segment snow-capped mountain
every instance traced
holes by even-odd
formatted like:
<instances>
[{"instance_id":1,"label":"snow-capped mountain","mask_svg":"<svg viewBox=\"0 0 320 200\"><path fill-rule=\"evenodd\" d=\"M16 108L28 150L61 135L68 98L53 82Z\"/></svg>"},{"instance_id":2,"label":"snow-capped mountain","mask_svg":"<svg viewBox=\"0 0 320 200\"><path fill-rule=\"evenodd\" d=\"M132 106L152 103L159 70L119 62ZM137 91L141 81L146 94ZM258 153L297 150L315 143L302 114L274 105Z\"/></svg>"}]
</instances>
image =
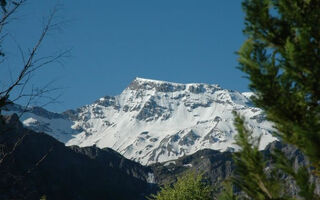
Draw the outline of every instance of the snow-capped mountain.
<instances>
[{"instance_id":1,"label":"snow-capped mountain","mask_svg":"<svg viewBox=\"0 0 320 200\"><path fill-rule=\"evenodd\" d=\"M128 158L138 161L143 164L167 161L186 155L194 153L198 150L208 148L223 151L232 151L238 148L233 144L236 133L233 123L233 115L231 111L235 110L246 118L249 126L257 136L262 134L260 148L264 149L266 145L275 140L271 133L273 131L271 123L265 120L261 110L252 106L249 98L252 94L223 89L217 85L201 84L194 83L190 84L182 84L137 78L119 95L114 97L109 96L103 97L92 104L84 106L76 110L69 110L61 114L52 113L40 108L34 108L23 115L22 120L25 126L37 131L42 131L49 134L68 145L109 147L119 152Z\"/></svg>"}]
</instances>

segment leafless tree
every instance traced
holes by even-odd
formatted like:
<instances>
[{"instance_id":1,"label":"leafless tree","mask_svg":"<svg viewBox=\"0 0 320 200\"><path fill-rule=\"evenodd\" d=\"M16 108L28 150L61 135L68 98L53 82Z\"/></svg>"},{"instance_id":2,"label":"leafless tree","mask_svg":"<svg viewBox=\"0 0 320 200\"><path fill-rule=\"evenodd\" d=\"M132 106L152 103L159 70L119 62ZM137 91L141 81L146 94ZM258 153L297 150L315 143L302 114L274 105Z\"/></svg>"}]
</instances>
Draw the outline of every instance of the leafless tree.
<instances>
[{"instance_id":1,"label":"leafless tree","mask_svg":"<svg viewBox=\"0 0 320 200\"><path fill-rule=\"evenodd\" d=\"M56 29L60 26L61 22L56 22L57 7L54 7L44 24L43 28L39 30L39 36L36 40L30 51L26 51L21 48L21 46L17 45L18 50L20 53L22 62L20 66L15 66L18 71L17 75L6 85L2 88L0 88L0 124L2 121L1 111L5 109L6 106L15 102L22 98L27 98L26 102L24 106L25 108L19 115L23 114L29 106L33 99L38 98L45 98L49 101L45 103L51 103L56 101L56 97L51 97L49 93L57 89L51 88L47 85L38 89L32 88L30 93L25 91L32 76L38 69L55 62L59 62L64 58L69 55L69 50L59 52L54 55L39 57L39 50L41 45L51 31ZM27 0L0 0L0 68L3 68L5 63L6 57L4 50L1 48L3 43L7 38L8 34L5 28L14 19L14 15L23 7ZM27 134L25 130L20 136L16 138L11 148L7 146L6 141L1 141L0 147L5 148L0 150L0 166L7 159L15 153L17 146L20 146ZM53 149L53 146L35 165L35 166L28 171L28 173L31 171L41 163ZM0 135L8 132L11 127L9 126L0 126Z\"/></svg>"},{"instance_id":2,"label":"leafless tree","mask_svg":"<svg viewBox=\"0 0 320 200\"><path fill-rule=\"evenodd\" d=\"M57 13L57 8L55 7L51 12L44 26L41 30L38 38L29 52L26 54L20 46L17 47L20 52L22 58L22 62L21 66L17 66L18 69L21 69L17 75L10 83L0 90L0 117L1 115L1 111L6 106L22 98L27 98L25 107L27 108L32 100L35 98L44 97L48 99L48 102L52 102L57 99L46 94L56 89L49 88L48 85L40 89L36 89L32 88L30 93L25 90L31 78L32 74L39 69L49 64L55 62L59 62L63 58L69 54L69 50L64 51L60 52L55 55L48 56L44 57L38 57L39 48L44 41L47 36L49 32L57 28L60 24L55 22L55 18ZM4 31L6 26L11 20L11 19L26 2L28 0L20 0L16 1L8 0L0 0L0 5L2 9L1 13L0 22L0 45L6 38L8 34ZM6 56L2 49L0 49L0 68L3 64Z\"/></svg>"}]
</instances>

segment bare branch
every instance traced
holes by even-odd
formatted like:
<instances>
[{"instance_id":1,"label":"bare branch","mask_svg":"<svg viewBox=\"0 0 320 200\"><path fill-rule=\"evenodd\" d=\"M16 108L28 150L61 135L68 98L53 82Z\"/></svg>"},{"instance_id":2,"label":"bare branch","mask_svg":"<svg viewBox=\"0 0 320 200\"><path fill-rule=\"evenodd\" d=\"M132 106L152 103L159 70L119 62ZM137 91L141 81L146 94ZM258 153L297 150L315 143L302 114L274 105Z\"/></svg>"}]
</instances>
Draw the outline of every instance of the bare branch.
<instances>
[{"instance_id":1,"label":"bare branch","mask_svg":"<svg viewBox=\"0 0 320 200\"><path fill-rule=\"evenodd\" d=\"M56 62L69 54L70 50L63 51L54 56L43 57L36 59L37 54L41 45L49 32L53 29L57 27L58 24L53 22L57 11L57 7L56 6L50 14L44 27L41 33L39 38L29 53L28 57L25 57L22 49L18 44L18 48L23 60L23 67L15 80L5 89L0 92L0 113L2 107L9 103L9 96L15 88L20 88L20 91L17 96L13 99L11 99L11 102L17 101L19 99L23 97L28 97L32 100L31 96L38 96L44 97L44 92L54 91L50 90L43 89L33 93L34 91L30 94L23 94L27 84L30 79L32 74L37 70L51 63ZM15 9L21 5L21 3L18 3ZM51 98L47 97L51 102L54 98L50 99ZM21 0L20 2L25 2L25 0ZM0 21L0 27L1 25L1 19Z\"/></svg>"},{"instance_id":2,"label":"bare branch","mask_svg":"<svg viewBox=\"0 0 320 200\"><path fill-rule=\"evenodd\" d=\"M24 3L27 1L25 0L21 0L19 1L14 3L13 5L14 5L12 9L6 12L4 12L4 14L0 20L0 33L2 32L4 25L6 25L8 22L7 21L10 16L14 13L15 13L18 8Z\"/></svg>"},{"instance_id":3,"label":"bare branch","mask_svg":"<svg viewBox=\"0 0 320 200\"><path fill-rule=\"evenodd\" d=\"M27 171L27 173L30 173L42 163L46 158L53 150L53 145L46 154L35 164L32 168Z\"/></svg>"},{"instance_id":4,"label":"bare branch","mask_svg":"<svg viewBox=\"0 0 320 200\"><path fill-rule=\"evenodd\" d=\"M2 158L1 160L0 158L0 166L6 158L10 155L14 153L17 147L21 144L23 140L26 135L27 134L23 134L15 143L11 151L5 154Z\"/></svg>"},{"instance_id":5,"label":"bare branch","mask_svg":"<svg viewBox=\"0 0 320 200\"><path fill-rule=\"evenodd\" d=\"M48 100L43 106L57 101L60 95L53 97L47 94L58 90L61 88L50 88L51 83L49 83L40 89L31 88L31 92L27 93L25 91L35 71L51 63L55 62L59 63L61 59L70 54L70 50L59 52L51 56L46 56L38 58L38 53L41 45L51 31L59 28L59 23L56 23L55 17L57 12L57 5L50 14L41 30L39 37L32 48L28 52L23 50L21 46L16 42L22 60L21 69L18 73L16 78L12 79L10 83L4 85L4 89L0 91L0 119L2 119L1 112L4 106L16 101L21 98L26 98L27 100L25 106L20 108L22 111L20 112L17 120L19 121L23 114L27 112L30 108L31 103L39 98ZM0 17L0 34L1 34L5 25L8 24L8 18L12 19L12 16L22 4L23 4L28 0L18 0L17 2L11 1L9 6L1 4L3 11L2 17ZM5 154L0 156L0 165L4 163L5 160L14 155L14 153L26 137L28 132L24 131L22 135L18 136L14 144L10 144L10 148ZM36 163L33 168L29 169L26 173L30 173L44 161L53 149L52 146L49 151ZM0 37L0 47L5 38L7 34L3 34ZM3 60L0 60L0 65L6 58L0 48L0 58L2 55ZM8 131L5 127L0 132L5 133ZM14 98L9 100L9 97L14 93ZM9 2L6 0L2 0L2 2Z\"/></svg>"}]
</instances>

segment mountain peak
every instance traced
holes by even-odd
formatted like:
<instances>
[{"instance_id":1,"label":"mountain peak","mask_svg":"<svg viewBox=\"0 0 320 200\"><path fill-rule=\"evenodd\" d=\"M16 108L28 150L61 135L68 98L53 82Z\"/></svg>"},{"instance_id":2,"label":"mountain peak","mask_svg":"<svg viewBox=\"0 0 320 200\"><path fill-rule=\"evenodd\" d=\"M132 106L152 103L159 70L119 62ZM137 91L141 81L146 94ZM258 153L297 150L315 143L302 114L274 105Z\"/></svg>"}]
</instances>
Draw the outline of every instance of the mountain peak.
<instances>
[{"instance_id":1,"label":"mountain peak","mask_svg":"<svg viewBox=\"0 0 320 200\"><path fill-rule=\"evenodd\" d=\"M132 81L142 82L140 83L145 82L143 83L147 82L152 83L150 82L154 83L163 84L163 83L174 84L178 84L176 83L171 82L160 80L150 79L138 77L137 77Z\"/></svg>"},{"instance_id":2,"label":"mountain peak","mask_svg":"<svg viewBox=\"0 0 320 200\"><path fill-rule=\"evenodd\" d=\"M204 91L207 89L221 89L219 85L215 84L213 85L201 83L186 83L188 84L170 82L166 81L156 80L137 77L131 82L131 84L127 87L131 90L154 90L158 92L174 92L186 90L189 90L190 92L195 91L199 92Z\"/></svg>"},{"instance_id":3,"label":"mountain peak","mask_svg":"<svg viewBox=\"0 0 320 200\"><path fill-rule=\"evenodd\" d=\"M267 144L275 139L271 134L273 130L271 123L266 121L262 110L254 107L248 97L253 94L223 89L216 85L197 83L184 84L140 78L135 78L127 88L118 96L105 96L94 103L80 108L75 111L69 111L65 113L65 117L56 118L41 111L25 113L22 120L24 125L35 130L48 133L68 145L90 146L95 145L100 148L109 147L117 151L126 157L147 164L175 159L184 155L192 154L200 149L208 148L223 151L233 148L237 150L234 140L236 132L234 125L234 117L232 113L235 110L248 119L249 126L256 136L262 135L260 146L262 150Z\"/></svg>"}]
</instances>

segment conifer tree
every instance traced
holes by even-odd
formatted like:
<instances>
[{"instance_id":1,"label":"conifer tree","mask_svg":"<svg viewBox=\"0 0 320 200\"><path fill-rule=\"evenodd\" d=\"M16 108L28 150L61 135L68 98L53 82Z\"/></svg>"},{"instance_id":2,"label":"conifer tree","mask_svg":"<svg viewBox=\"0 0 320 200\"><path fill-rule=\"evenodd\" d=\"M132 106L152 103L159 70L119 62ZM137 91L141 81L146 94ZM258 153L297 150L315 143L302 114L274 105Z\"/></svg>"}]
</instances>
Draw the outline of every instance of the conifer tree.
<instances>
[{"instance_id":1,"label":"conifer tree","mask_svg":"<svg viewBox=\"0 0 320 200\"><path fill-rule=\"evenodd\" d=\"M235 112L235 124L238 134L235 138L236 144L240 147L240 151L235 153L233 157L235 164L235 168L233 176L231 178L231 182L241 190L242 195L234 195L233 194L229 184L229 189L225 188L222 192L218 199L223 200L248 199L261 200L290 200L297 199L297 195L291 194L287 194L285 181L281 178L284 173L292 178L297 186L299 199L310 200L320 200L319 196L315 194L315 183L310 181L310 174L308 169L306 166L302 166L297 169L293 169L293 164L280 150L276 150L270 153L275 163L272 167L268 164L266 159L263 154L259 149L260 138L256 138L252 136L252 132L246 126L244 118L241 117Z\"/></svg>"},{"instance_id":2,"label":"conifer tree","mask_svg":"<svg viewBox=\"0 0 320 200\"><path fill-rule=\"evenodd\" d=\"M275 123L275 127L278 131L277 134L282 140L299 148L310 160L318 173L320 170L320 58L320 0L244 0L242 5L245 12L245 26L244 33L247 35L248 39L243 45L238 53L239 57L240 69L247 74L250 81L249 87L255 94L252 100L256 105L264 110L269 120Z\"/></svg>"},{"instance_id":3,"label":"conifer tree","mask_svg":"<svg viewBox=\"0 0 320 200\"><path fill-rule=\"evenodd\" d=\"M273 169L266 173L267 163L262 153L259 149L260 138L256 138L252 136L252 132L245 126L245 123L243 118L236 114L235 115L235 124L238 134L235 139L237 145L241 148L240 151L234 154L233 159L235 163L235 168L234 175L231 179L233 183L237 186L248 196L253 199L258 200L271 200L290 199L283 194L283 181L279 180L277 174L277 170Z\"/></svg>"},{"instance_id":4,"label":"conifer tree","mask_svg":"<svg viewBox=\"0 0 320 200\"><path fill-rule=\"evenodd\" d=\"M281 141L295 146L303 152L311 162L314 169L315 175L320 175L320 46L320 0L244 0L242 4L245 14L245 27L244 32L248 38L239 51L239 69L246 73L250 83L249 87L255 94L252 99L255 105L261 108L265 111L268 120L274 122L277 133L275 133ZM292 177L299 189L299 195L301 199L320 199L314 194L315 184L310 182L309 166L303 166L296 170L292 169L292 164L280 151L272 154L276 161L275 168L270 172L266 173L266 164L261 152L257 150L258 140L252 138L249 130L245 128L244 120L236 115L236 124L239 134L235 141L241 148L240 152L236 154L234 158L236 166L235 174L232 180L250 199L293 199L293 197L287 197L279 178L276 173L282 172Z\"/></svg>"}]
</instances>

